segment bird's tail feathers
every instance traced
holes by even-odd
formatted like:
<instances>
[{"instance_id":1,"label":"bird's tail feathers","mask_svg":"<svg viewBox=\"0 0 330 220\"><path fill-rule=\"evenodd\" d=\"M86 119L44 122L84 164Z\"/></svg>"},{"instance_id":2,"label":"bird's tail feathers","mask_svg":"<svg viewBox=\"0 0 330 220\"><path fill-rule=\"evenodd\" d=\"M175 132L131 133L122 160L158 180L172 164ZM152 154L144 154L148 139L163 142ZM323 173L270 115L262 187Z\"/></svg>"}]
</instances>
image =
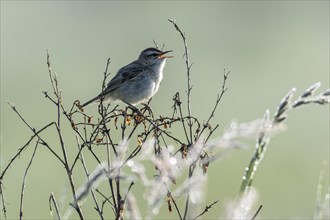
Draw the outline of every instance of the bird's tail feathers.
<instances>
[{"instance_id":1,"label":"bird's tail feathers","mask_svg":"<svg viewBox=\"0 0 330 220\"><path fill-rule=\"evenodd\" d=\"M94 102L99 99L100 99L100 96L96 96L96 97L88 101L82 105L80 106L83 107L84 107Z\"/></svg>"}]
</instances>

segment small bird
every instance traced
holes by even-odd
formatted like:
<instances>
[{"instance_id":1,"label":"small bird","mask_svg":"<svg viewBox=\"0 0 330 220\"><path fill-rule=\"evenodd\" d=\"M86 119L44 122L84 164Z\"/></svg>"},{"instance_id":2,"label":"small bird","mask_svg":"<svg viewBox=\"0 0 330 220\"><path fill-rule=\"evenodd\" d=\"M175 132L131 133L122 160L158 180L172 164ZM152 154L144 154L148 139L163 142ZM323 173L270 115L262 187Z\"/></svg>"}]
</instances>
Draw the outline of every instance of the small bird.
<instances>
[{"instance_id":1,"label":"small bird","mask_svg":"<svg viewBox=\"0 0 330 220\"><path fill-rule=\"evenodd\" d=\"M174 57L165 55L173 50L166 51L162 51L156 48L147 48L140 53L138 59L123 67L119 69L117 73L111 80L107 85L106 89L100 94L94 98L81 105L81 108L91 103L100 101L103 96L104 101L112 101L119 100L127 104L134 105L145 102L155 95L159 88L160 83L163 77L163 71L165 64L167 58L171 58Z\"/></svg>"}]
</instances>

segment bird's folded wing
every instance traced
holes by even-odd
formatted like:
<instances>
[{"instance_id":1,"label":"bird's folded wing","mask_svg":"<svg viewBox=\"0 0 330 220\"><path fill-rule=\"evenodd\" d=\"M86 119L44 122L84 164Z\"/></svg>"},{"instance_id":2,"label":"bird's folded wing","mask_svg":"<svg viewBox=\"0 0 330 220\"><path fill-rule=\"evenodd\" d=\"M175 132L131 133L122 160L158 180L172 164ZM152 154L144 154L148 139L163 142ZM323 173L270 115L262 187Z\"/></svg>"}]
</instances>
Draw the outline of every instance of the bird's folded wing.
<instances>
[{"instance_id":1,"label":"bird's folded wing","mask_svg":"<svg viewBox=\"0 0 330 220\"><path fill-rule=\"evenodd\" d=\"M117 73L113 79L107 84L107 87L104 92L107 93L114 90L123 85L127 83L145 71L145 68L140 65L142 64L139 64L134 61L134 62L131 63L119 69Z\"/></svg>"}]
</instances>

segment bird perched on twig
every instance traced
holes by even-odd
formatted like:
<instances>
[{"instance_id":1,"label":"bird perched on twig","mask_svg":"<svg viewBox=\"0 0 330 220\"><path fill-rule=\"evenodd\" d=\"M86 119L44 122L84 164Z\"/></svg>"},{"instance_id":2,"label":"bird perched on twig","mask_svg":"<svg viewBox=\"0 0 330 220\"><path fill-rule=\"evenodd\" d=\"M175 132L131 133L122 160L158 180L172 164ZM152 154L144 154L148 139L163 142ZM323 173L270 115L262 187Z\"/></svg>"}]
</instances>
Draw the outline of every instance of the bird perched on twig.
<instances>
[{"instance_id":1,"label":"bird perched on twig","mask_svg":"<svg viewBox=\"0 0 330 220\"><path fill-rule=\"evenodd\" d=\"M111 80L103 92L94 98L81 105L81 108L89 104L95 102L99 102L102 97L104 101L109 101L120 100L125 103L130 105L134 105L148 101L152 97L153 97L158 90L161 81L163 77L163 71L165 64L167 58L171 58L173 56L167 56L166 54L173 51L162 51L158 49L154 48L147 48L140 53L138 59L123 67L119 69L117 73Z\"/></svg>"}]
</instances>

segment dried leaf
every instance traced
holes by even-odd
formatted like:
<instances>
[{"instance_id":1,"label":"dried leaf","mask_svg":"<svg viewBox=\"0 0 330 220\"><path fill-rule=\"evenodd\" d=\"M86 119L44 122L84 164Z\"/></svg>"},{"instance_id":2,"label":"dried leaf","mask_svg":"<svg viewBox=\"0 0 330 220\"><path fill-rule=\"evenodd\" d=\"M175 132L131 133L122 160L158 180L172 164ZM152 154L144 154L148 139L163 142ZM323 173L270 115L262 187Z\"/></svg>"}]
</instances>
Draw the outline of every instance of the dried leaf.
<instances>
[{"instance_id":1,"label":"dried leaf","mask_svg":"<svg viewBox=\"0 0 330 220\"><path fill-rule=\"evenodd\" d=\"M138 136L137 140L138 142L138 146L141 147L143 143L143 142Z\"/></svg>"},{"instance_id":2,"label":"dried leaf","mask_svg":"<svg viewBox=\"0 0 330 220\"><path fill-rule=\"evenodd\" d=\"M131 123L131 117L127 116L126 119L126 125L128 125L128 127Z\"/></svg>"},{"instance_id":3,"label":"dried leaf","mask_svg":"<svg viewBox=\"0 0 330 220\"><path fill-rule=\"evenodd\" d=\"M96 143L98 143L102 142L103 138L104 137L100 138L96 138Z\"/></svg>"},{"instance_id":4,"label":"dried leaf","mask_svg":"<svg viewBox=\"0 0 330 220\"><path fill-rule=\"evenodd\" d=\"M188 152L188 146L184 144L181 146L180 152L181 151L182 158L185 159L187 158Z\"/></svg>"},{"instance_id":5,"label":"dried leaf","mask_svg":"<svg viewBox=\"0 0 330 220\"><path fill-rule=\"evenodd\" d=\"M92 121L93 116L88 116L88 123L91 123Z\"/></svg>"}]
</instances>

